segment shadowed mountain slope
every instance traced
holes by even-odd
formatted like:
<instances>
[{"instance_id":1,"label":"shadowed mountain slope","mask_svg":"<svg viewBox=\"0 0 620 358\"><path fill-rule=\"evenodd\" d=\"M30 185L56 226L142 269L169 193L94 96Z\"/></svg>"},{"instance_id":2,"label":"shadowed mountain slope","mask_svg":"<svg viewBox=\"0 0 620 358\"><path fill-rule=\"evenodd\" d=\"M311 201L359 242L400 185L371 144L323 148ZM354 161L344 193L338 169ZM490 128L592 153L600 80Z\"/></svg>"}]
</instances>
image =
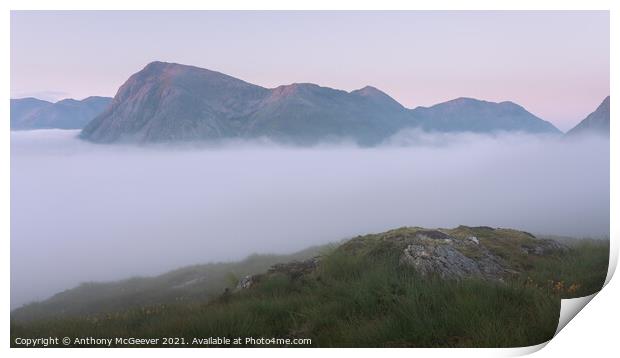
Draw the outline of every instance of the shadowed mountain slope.
<instances>
[{"instance_id":1,"label":"shadowed mountain slope","mask_svg":"<svg viewBox=\"0 0 620 358\"><path fill-rule=\"evenodd\" d=\"M590 114L583 120L573 128L567 132L567 136L575 136L587 134L594 134L598 135L609 136L610 130L610 96L607 96L594 112Z\"/></svg>"}]
</instances>

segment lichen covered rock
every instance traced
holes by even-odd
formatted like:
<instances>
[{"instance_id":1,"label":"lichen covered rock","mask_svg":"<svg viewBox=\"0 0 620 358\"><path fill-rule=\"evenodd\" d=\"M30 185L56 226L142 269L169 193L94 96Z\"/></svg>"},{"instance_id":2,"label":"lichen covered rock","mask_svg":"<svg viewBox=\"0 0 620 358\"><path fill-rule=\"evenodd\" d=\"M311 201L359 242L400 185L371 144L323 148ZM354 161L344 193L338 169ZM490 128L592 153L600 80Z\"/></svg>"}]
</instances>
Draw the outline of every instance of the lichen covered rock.
<instances>
[{"instance_id":1,"label":"lichen covered rock","mask_svg":"<svg viewBox=\"0 0 620 358\"><path fill-rule=\"evenodd\" d=\"M440 229L432 230L420 228L402 228L375 235L359 236L342 245L340 249L344 252L355 255L380 255L397 253L399 264L413 269L423 276L435 276L445 279L457 280L471 278L502 282L509 276L518 275L526 270L531 263L530 255L544 256L560 254L568 250L565 246L552 240L540 239L529 233L516 230L486 227L472 227L460 226L453 229Z\"/></svg>"}]
</instances>

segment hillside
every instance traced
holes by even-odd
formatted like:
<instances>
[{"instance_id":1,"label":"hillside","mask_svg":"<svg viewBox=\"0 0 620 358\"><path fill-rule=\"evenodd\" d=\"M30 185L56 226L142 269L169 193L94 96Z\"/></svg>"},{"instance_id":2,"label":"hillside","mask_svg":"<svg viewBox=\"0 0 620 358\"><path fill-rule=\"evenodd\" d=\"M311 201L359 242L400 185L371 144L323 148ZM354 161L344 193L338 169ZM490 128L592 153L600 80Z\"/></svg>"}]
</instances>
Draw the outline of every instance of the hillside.
<instances>
[{"instance_id":1,"label":"hillside","mask_svg":"<svg viewBox=\"0 0 620 358\"><path fill-rule=\"evenodd\" d=\"M460 99L428 108L407 109L385 93L371 86L349 92L320 86L310 83L296 83L269 89L211 70L173 63L153 62L129 78L119 89L110 107L82 130L81 137L90 141L103 143L124 142L138 143L217 140L232 138L265 138L284 143L310 145L321 142L347 140L362 145L377 145L404 128L420 128L430 131L469 131L489 133L497 131L516 131L532 133L560 133L556 128L515 104L468 100L462 106Z\"/></svg>"},{"instance_id":2,"label":"hillside","mask_svg":"<svg viewBox=\"0 0 620 358\"><path fill-rule=\"evenodd\" d=\"M539 239L528 233L507 229L461 226L453 229L404 228L353 238L317 257L278 264L263 272L244 276L237 282L233 282L217 296L207 301L161 303L103 313L47 319L20 320L14 312L11 324L11 345L14 337L133 337L138 338L177 337L189 346L213 346L219 344L195 342L196 337L241 337L310 338L310 346L327 347L509 347L539 344L551 338L556 329L561 299L591 294L601 288L607 272L608 256L608 241L581 241L568 246L549 239ZM255 346L251 341L240 345ZM276 347L287 344L275 342ZM124 346L113 342L112 346Z\"/></svg>"},{"instance_id":3,"label":"hillside","mask_svg":"<svg viewBox=\"0 0 620 358\"><path fill-rule=\"evenodd\" d=\"M46 300L29 304L13 310L11 314L13 319L25 320L98 314L157 304L184 303L206 301L220 295L224 289L237 281L240 277L264 271L276 263L306 259L321 254L328 247L312 247L295 253L286 255L264 255L254 254L241 261L202 264L185 267L153 277L137 277L115 282L86 282L74 288L58 293Z\"/></svg>"},{"instance_id":4,"label":"hillside","mask_svg":"<svg viewBox=\"0 0 620 358\"><path fill-rule=\"evenodd\" d=\"M406 109L386 94L372 87L366 87L360 90L347 92L311 84L293 84L274 88L266 99L261 102L259 108L249 117L243 136L250 137L263 137L273 138L287 143L312 144L322 141L349 139L361 145L373 145L396 133L400 129L415 124Z\"/></svg>"},{"instance_id":5,"label":"hillside","mask_svg":"<svg viewBox=\"0 0 620 358\"><path fill-rule=\"evenodd\" d=\"M573 128L565 134L570 137L571 137L589 134L600 135L609 137L610 131L610 96L607 96L594 112L590 114Z\"/></svg>"},{"instance_id":6,"label":"hillside","mask_svg":"<svg viewBox=\"0 0 620 358\"><path fill-rule=\"evenodd\" d=\"M427 131L450 132L468 132L485 133L497 131L512 131L532 133L562 134L559 130L550 123L539 118L527 111L523 107L512 102L504 102L498 103L478 100L471 98L459 98L429 107L418 107L411 112L419 121L423 129Z\"/></svg>"},{"instance_id":7,"label":"hillside","mask_svg":"<svg viewBox=\"0 0 620 358\"><path fill-rule=\"evenodd\" d=\"M30 97L27 98L13 99L10 100L10 115L11 129L18 128L23 120L32 116L41 109L52 105L52 103L47 101L42 100ZM21 125L24 127L26 125Z\"/></svg>"},{"instance_id":8,"label":"hillside","mask_svg":"<svg viewBox=\"0 0 620 358\"><path fill-rule=\"evenodd\" d=\"M11 99L11 112L10 121L12 130L43 129L81 129L91 120L101 113L108 105L112 98L92 96L82 100L66 99L53 103L32 98L15 99Z\"/></svg>"}]
</instances>

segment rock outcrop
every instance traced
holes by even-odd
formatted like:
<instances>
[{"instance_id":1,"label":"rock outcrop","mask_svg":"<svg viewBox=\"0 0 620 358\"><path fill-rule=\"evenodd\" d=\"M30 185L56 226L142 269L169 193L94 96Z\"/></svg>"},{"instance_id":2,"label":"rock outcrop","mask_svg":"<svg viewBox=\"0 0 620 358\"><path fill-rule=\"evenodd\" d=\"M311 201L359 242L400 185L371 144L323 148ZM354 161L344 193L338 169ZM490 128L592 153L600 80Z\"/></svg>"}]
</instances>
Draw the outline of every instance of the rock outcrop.
<instances>
[{"instance_id":1,"label":"rock outcrop","mask_svg":"<svg viewBox=\"0 0 620 358\"><path fill-rule=\"evenodd\" d=\"M421 276L436 275L444 279L481 278L495 280L502 280L502 276L509 272L502 265L501 259L490 253L484 246L466 248L465 246L477 245L473 241L465 240L456 240L452 239L438 243L429 242L421 238L419 244L410 244L404 249L400 259L401 264L413 267ZM462 253L459 247L463 250L478 250L479 256L474 259Z\"/></svg>"},{"instance_id":2,"label":"rock outcrop","mask_svg":"<svg viewBox=\"0 0 620 358\"><path fill-rule=\"evenodd\" d=\"M314 256L316 257L301 261L294 261L286 263L278 263L269 268L266 273L253 275L248 275L240 279L236 287L237 290L251 288L266 276L279 274L287 276L292 280L297 280L314 272L318 268L320 261L320 256Z\"/></svg>"},{"instance_id":3,"label":"rock outcrop","mask_svg":"<svg viewBox=\"0 0 620 358\"><path fill-rule=\"evenodd\" d=\"M373 255L379 253L397 253L399 264L413 269L422 276L435 276L443 279L458 280L471 278L502 282L508 277L522 273L526 268L529 255L545 256L564 253L567 247L553 240L539 239L527 232L505 229L495 229L488 227L469 227L461 226L454 229L444 229L430 230L419 228L403 228L376 235L368 235L352 239L340 248L345 252L357 255Z\"/></svg>"},{"instance_id":4,"label":"rock outcrop","mask_svg":"<svg viewBox=\"0 0 620 358\"><path fill-rule=\"evenodd\" d=\"M336 250L347 255L396 255L401 266L413 269L422 277L436 277L447 280L477 279L498 282L504 282L525 272L530 264L531 256L543 256L560 255L569 250L566 246L550 239L540 239L529 233L516 230L486 227L472 227L460 226L453 229L400 228L383 233L356 237L344 243ZM315 272L321 263L320 256L311 259L273 265L266 273L247 276L239 280L236 289L248 289L253 287L266 277L277 274L285 275L291 279L296 280Z\"/></svg>"}]
</instances>

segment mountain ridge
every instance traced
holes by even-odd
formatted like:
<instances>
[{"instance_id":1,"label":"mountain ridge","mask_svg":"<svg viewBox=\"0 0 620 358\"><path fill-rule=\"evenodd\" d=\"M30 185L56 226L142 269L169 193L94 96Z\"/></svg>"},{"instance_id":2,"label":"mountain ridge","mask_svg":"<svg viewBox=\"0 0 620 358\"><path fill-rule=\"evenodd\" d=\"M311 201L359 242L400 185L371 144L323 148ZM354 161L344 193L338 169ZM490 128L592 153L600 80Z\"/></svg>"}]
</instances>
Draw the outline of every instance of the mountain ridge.
<instances>
[{"instance_id":1,"label":"mountain ridge","mask_svg":"<svg viewBox=\"0 0 620 358\"><path fill-rule=\"evenodd\" d=\"M524 131L535 133L544 133L559 134L563 133L551 123L532 114L522 106L511 101L495 102L480 100L468 97L460 97L455 99L433 105L429 107L417 107L411 111L416 116L422 118L422 129L429 131L454 132L465 131L477 132L500 131ZM528 124L525 131L524 122Z\"/></svg>"},{"instance_id":2,"label":"mountain ridge","mask_svg":"<svg viewBox=\"0 0 620 358\"><path fill-rule=\"evenodd\" d=\"M139 143L216 140L231 138L251 139L263 137L283 143L310 145L325 141L348 139L358 144L371 146L385 142L389 137L404 129L417 128L427 132L472 132L476 133L511 132L562 134L553 124L527 111L523 106L511 101L495 102L468 97L460 97L426 107L407 108L383 91L371 85L349 91L341 90L306 82L286 84L270 88L259 86L220 72L189 65L154 61L133 75L120 87L113 98L93 96L80 100L68 98L54 103L30 97L11 100L11 130L51 128L81 129L80 138L99 143L130 142ZM609 95L598 108L565 135L570 136L582 132L609 133ZM96 101L100 104L93 106L88 104Z\"/></svg>"},{"instance_id":3,"label":"mountain ridge","mask_svg":"<svg viewBox=\"0 0 620 358\"><path fill-rule=\"evenodd\" d=\"M610 131L610 96L607 96L596 109L574 127L566 133L566 136L571 137L587 134L605 135L609 137Z\"/></svg>"},{"instance_id":4,"label":"mountain ridge","mask_svg":"<svg viewBox=\"0 0 620 358\"><path fill-rule=\"evenodd\" d=\"M92 119L102 112L113 99L109 97L97 96L90 96L81 100L70 98L63 99L56 102L51 102L29 97L10 100L11 113L10 118L10 124L11 130L46 129L54 128L67 129L81 129Z\"/></svg>"},{"instance_id":5,"label":"mountain ridge","mask_svg":"<svg viewBox=\"0 0 620 358\"><path fill-rule=\"evenodd\" d=\"M466 131L485 132L507 130L540 133L562 133L551 124L533 115L520 106L507 102L498 103L467 99L472 115L483 114L487 117L469 127L461 124L452 129L445 120L439 121L433 113L421 108L408 109L381 90L369 85L349 92L309 83L296 83L269 88L261 87L222 73L192 66L157 61L149 64L129 78L119 89L109 107L84 128L79 137L93 142L110 143L122 141L141 143L173 141L213 140L229 138L250 138L265 137L281 142L306 145L332 139L348 138L361 145L378 145L402 129L419 127L431 131Z\"/></svg>"}]
</instances>

